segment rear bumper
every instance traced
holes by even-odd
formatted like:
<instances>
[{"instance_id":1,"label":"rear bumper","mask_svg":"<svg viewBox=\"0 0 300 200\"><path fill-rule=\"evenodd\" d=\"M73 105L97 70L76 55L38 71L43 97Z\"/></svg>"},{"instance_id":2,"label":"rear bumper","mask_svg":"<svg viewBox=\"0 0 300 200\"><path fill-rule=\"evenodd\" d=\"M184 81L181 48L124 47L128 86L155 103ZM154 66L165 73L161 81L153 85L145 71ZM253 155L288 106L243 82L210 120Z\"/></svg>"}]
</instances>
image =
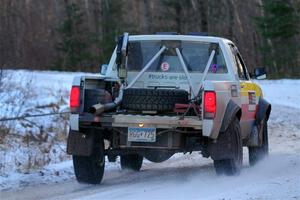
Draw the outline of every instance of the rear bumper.
<instances>
[{"instance_id":1,"label":"rear bumper","mask_svg":"<svg viewBox=\"0 0 300 200\"><path fill-rule=\"evenodd\" d=\"M203 121L196 116L187 116L183 118L179 116L167 116L147 115L143 115L121 114L105 114L99 117L93 115L88 113L80 115L76 114L72 114L70 118L71 129L78 131L80 126L85 126L89 125L93 123L101 123L101 127L118 127L122 128L127 127L139 127L139 124L143 124L144 127L151 127L164 129L185 128L192 128L196 130L202 130L203 125Z\"/></svg>"},{"instance_id":2,"label":"rear bumper","mask_svg":"<svg viewBox=\"0 0 300 200\"><path fill-rule=\"evenodd\" d=\"M195 138L199 139L202 134L203 122L197 116L187 116L182 119L180 116L169 116L147 115L118 114L106 113L101 116L96 116L86 113L81 115L73 116L74 120L71 123L71 130L79 133L79 130L75 131L72 127L77 127L75 120L77 117L78 128L86 128L98 126L100 128L112 130L105 133L111 133L111 142L115 150L128 149L154 149L177 150L183 150L188 143L195 143ZM128 127L140 127L138 126L143 123L143 127L151 127L156 128L156 142L132 142L128 141ZM189 128L186 132L181 128Z\"/></svg>"},{"instance_id":3,"label":"rear bumper","mask_svg":"<svg viewBox=\"0 0 300 200\"><path fill-rule=\"evenodd\" d=\"M192 116L186 117L182 119L178 116L174 116L140 115L116 114L109 117L104 116L99 120L103 121L102 126L108 125L110 127L114 128L119 134L119 148L152 149L162 149L175 150L184 149L186 145L187 141L186 136L191 134L187 133L171 131L178 128L191 128L199 133L197 137L201 136L202 128L202 121L197 117ZM151 127L156 128L156 141L152 143L153 142L132 142L128 141L128 127L139 127L142 123L144 127ZM106 124L110 119L112 124ZM166 132L164 130L170 130Z\"/></svg>"},{"instance_id":4,"label":"rear bumper","mask_svg":"<svg viewBox=\"0 0 300 200\"><path fill-rule=\"evenodd\" d=\"M111 116L112 120L112 122L111 126L114 127L138 127L139 124L143 124L144 127L152 127L164 129L178 128L181 127L193 128L196 130L201 130L202 128L202 122L198 117L190 116L184 117L184 119L182 119L178 116L159 116L143 115L139 115L117 114Z\"/></svg>"}]
</instances>

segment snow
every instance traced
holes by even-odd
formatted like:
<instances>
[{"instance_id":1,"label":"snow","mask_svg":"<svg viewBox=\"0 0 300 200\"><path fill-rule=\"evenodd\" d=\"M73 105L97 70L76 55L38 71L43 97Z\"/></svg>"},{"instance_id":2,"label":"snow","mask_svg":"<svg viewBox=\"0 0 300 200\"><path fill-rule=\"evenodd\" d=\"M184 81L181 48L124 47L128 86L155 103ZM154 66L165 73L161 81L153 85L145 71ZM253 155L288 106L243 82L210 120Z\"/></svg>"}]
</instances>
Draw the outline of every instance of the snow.
<instances>
[{"instance_id":1,"label":"snow","mask_svg":"<svg viewBox=\"0 0 300 200\"><path fill-rule=\"evenodd\" d=\"M63 115L52 115L40 117L29 117L25 119L8 121L0 121L0 128L1 132L0 139L0 176L5 176L10 173L18 171L18 172L27 173L32 169L39 168L48 164L60 162L71 158L65 154L66 145L65 141L68 131L68 114ZM4 70L0 79L0 119L30 115L65 112L68 111L69 93L72 81L75 76L87 75L91 76L95 75L93 74L78 72L68 72L16 70Z\"/></svg>"},{"instance_id":2,"label":"snow","mask_svg":"<svg viewBox=\"0 0 300 200\"><path fill-rule=\"evenodd\" d=\"M232 177L218 176L214 172L212 160L201 157L199 153L195 152L191 154L177 154L167 161L160 163L153 163L145 161L140 172L121 171L119 160L115 163L106 162L106 166L103 183L99 185L80 184L76 182L71 161L66 157L58 158L66 153L60 149L65 149L65 144L61 143L55 144L60 146L53 147L59 155L53 155L48 157L56 160L42 168L32 169L25 172L17 172L14 167L1 175L0 170L0 199L33 199L155 199L243 199L300 199L300 109L299 105L300 99L300 80L270 80L256 81L262 88L265 98L272 103L272 111L269 123L270 156L255 167L249 167L246 147L244 151L244 165L241 175ZM39 94L38 103L42 105L56 100L55 94L67 93L63 97L66 101L60 105L60 111L67 107L67 96L73 77L82 73L22 71L11 71L16 79L29 77L34 83L35 89ZM13 158L26 157L27 151L17 150L16 144L12 144L14 151L7 150L6 157L0 157L9 162ZM33 148L32 151L41 151L41 148ZM49 82L51 87L49 92ZM0 147L0 155L2 150Z\"/></svg>"},{"instance_id":3,"label":"snow","mask_svg":"<svg viewBox=\"0 0 300 200\"><path fill-rule=\"evenodd\" d=\"M269 100L272 105L280 105L292 107L299 109L300 109L299 98L300 100L300 80L295 80L283 79L281 80L266 80L254 81L260 86L261 86L263 93L265 99Z\"/></svg>"},{"instance_id":4,"label":"snow","mask_svg":"<svg viewBox=\"0 0 300 200\"><path fill-rule=\"evenodd\" d=\"M45 113L56 112L60 112L68 110L68 101L69 89L74 75L80 75L83 73L73 73L45 72L21 70L14 71L12 70L5 70L0 93L1 98L0 105L0 118L6 118ZM37 132L38 127L35 130L31 127L27 128L23 125L24 121L11 121L15 130L18 134L23 135L30 129L30 131ZM46 122L51 122L51 116L45 118L36 118L34 119L37 125L43 124L41 125L47 126Z\"/></svg>"},{"instance_id":5,"label":"snow","mask_svg":"<svg viewBox=\"0 0 300 200\"><path fill-rule=\"evenodd\" d=\"M254 198L263 199L271 199L275 197L278 199L286 199L293 198L300 195L299 186L299 179L297 181L297 176L300 177L300 172L296 170L299 165L299 160L293 161L294 157L283 155L269 158L259 165L253 168L245 168L240 176L236 177L216 176L212 169L212 165L200 165L196 161L192 162L194 167L185 165L184 168L175 168L159 169L160 176L156 177L144 176L142 181L136 180L135 181L129 180L127 184L123 184L120 186L111 187L109 191L105 188L104 182L104 188L88 196L80 195L80 197L74 199L99 199L100 197L104 199L119 199L120 196L125 199L154 199L240 199ZM293 181L298 184L293 185L288 183ZM120 195L119 189L122 189L122 195ZM272 179L271 183L268 179ZM271 165L275 167L270 168Z\"/></svg>"},{"instance_id":6,"label":"snow","mask_svg":"<svg viewBox=\"0 0 300 200\"><path fill-rule=\"evenodd\" d=\"M0 176L7 176L14 172L28 173L32 170L50 163L57 163L69 159L65 152L65 139L68 129L68 116L64 115L49 116L34 118L27 118L22 120L12 121L0 121L1 134L0 137ZM48 113L68 111L68 104L69 92L73 77L84 74L82 73L46 72L39 71L17 70L4 70L0 81L0 119L28 115L43 114Z\"/></svg>"}]
</instances>

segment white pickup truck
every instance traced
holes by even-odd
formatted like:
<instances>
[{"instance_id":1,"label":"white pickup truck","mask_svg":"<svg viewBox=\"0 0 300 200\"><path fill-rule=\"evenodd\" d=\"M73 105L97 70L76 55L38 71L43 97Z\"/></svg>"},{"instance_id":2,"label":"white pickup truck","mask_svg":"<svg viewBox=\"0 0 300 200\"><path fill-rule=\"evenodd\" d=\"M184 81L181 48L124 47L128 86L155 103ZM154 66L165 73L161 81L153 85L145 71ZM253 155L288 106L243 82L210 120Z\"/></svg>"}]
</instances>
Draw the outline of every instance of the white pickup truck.
<instances>
[{"instance_id":1,"label":"white pickup truck","mask_svg":"<svg viewBox=\"0 0 300 200\"><path fill-rule=\"evenodd\" d=\"M80 182L96 184L101 183L103 177L106 155L109 162L114 162L120 157L121 168L140 171L144 157L153 162L161 162L166 160L176 153L198 151L205 157L211 157L214 161L214 166L217 174L234 175L240 173L243 157L243 146L247 146L249 150L249 162L251 166L268 154L268 142L267 123L271 110L271 105L264 99L260 87L251 81L247 68L235 44L229 40L217 37L186 35L169 35L165 34L151 35L129 35L125 32L119 39L108 65L103 65L101 72L98 76L83 76L74 78L70 98L70 132L68 138L67 152L73 156L73 161L76 178ZM260 79L267 77L263 68L256 68L251 76Z\"/></svg>"}]
</instances>

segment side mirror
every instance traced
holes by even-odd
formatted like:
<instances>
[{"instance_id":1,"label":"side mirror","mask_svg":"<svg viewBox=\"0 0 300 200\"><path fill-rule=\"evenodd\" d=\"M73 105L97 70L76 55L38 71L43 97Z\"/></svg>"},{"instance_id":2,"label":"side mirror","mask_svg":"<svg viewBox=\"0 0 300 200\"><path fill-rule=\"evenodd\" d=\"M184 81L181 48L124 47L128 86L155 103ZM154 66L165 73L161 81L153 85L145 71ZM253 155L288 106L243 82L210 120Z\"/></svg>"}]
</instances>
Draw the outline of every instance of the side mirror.
<instances>
[{"instance_id":1,"label":"side mirror","mask_svg":"<svg viewBox=\"0 0 300 200\"><path fill-rule=\"evenodd\" d=\"M100 74L102 75L106 75L107 70L108 66L108 64L102 64L100 68Z\"/></svg>"},{"instance_id":2,"label":"side mirror","mask_svg":"<svg viewBox=\"0 0 300 200\"><path fill-rule=\"evenodd\" d=\"M266 72L264 67L259 67L254 69L254 74L255 78L259 80L266 79Z\"/></svg>"}]
</instances>

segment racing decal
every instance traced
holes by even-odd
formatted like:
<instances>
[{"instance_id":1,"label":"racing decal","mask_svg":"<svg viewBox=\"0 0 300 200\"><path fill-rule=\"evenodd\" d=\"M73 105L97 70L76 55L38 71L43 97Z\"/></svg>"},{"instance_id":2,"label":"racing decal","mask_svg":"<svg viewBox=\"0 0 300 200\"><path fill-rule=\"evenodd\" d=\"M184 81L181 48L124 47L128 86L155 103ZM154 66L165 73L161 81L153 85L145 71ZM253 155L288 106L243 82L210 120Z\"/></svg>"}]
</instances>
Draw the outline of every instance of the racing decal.
<instances>
[{"instance_id":1,"label":"racing decal","mask_svg":"<svg viewBox=\"0 0 300 200\"><path fill-rule=\"evenodd\" d=\"M169 69L169 63L165 62L164 61L161 65L162 72L163 71L168 71Z\"/></svg>"},{"instance_id":2,"label":"racing decal","mask_svg":"<svg viewBox=\"0 0 300 200\"><path fill-rule=\"evenodd\" d=\"M249 101L249 105L255 105L256 103L256 96L255 91L249 91L248 93Z\"/></svg>"},{"instance_id":3,"label":"racing decal","mask_svg":"<svg viewBox=\"0 0 300 200\"><path fill-rule=\"evenodd\" d=\"M241 120L246 121L251 121L255 120L255 117L258 105L258 98L260 97L261 93L260 88L255 85L254 83L245 81L243 82L241 82L241 100L242 116Z\"/></svg>"},{"instance_id":4,"label":"racing decal","mask_svg":"<svg viewBox=\"0 0 300 200\"><path fill-rule=\"evenodd\" d=\"M213 73L217 73L218 68L217 64L212 64L211 68L212 72Z\"/></svg>"},{"instance_id":5,"label":"racing decal","mask_svg":"<svg viewBox=\"0 0 300 200\"><path fill-rule=\"evenodd\" d=\"M249 91L248 94L249 103L248 110L254 112L252 111L256 111L256 95L255 91Z\"/></svg>"},{"instance_id":6,"label":"racing decal","mask_svg":"<svg viewBox=\"0 0 300 200\"><path fill-rule=\"evenodd\" d=\"M184 74L176 74L160 73L152 73L148 74L148 79L153 80L162 80L179 81L186 81L187 79L186 75Z\"/></svg>"}]
</instances>

